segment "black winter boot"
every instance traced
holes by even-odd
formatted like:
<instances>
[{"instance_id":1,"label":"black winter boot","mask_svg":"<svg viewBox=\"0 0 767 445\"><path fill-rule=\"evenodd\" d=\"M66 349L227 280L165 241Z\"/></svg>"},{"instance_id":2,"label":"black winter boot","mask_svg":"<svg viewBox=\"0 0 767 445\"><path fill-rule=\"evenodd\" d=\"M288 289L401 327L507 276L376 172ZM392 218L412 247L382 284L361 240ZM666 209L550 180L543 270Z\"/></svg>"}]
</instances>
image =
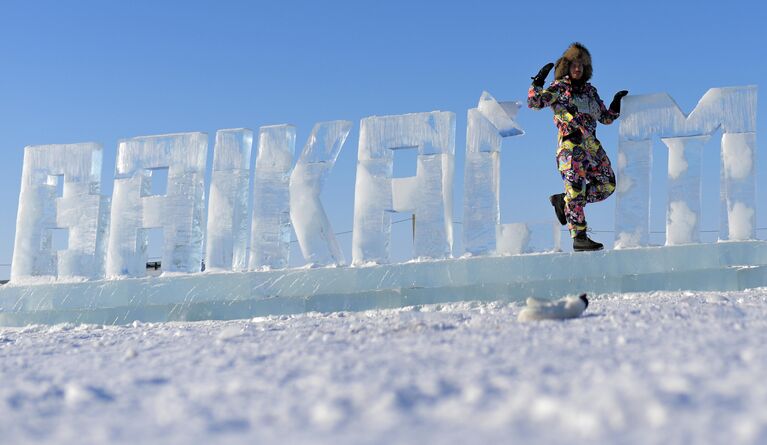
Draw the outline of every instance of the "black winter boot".
<instances>
[{"instance_id":1,"label":"black winter boot","mask_svg":"<svg viewBox=\"0 0 767 445\"><path fill-rule=\"evenodd\" d=\"M577 252L582 251L597 251L603 249L603 244L594 241L589 238L588 237L585 232L576 235L573 239L573 250Z\"/></svg>"},{"instance_id":2,"label":"black winter boot","mask_svg":"<svg viewBox=\"0 0 767 445\"><path fill-rule=\"evenodd\" d=\"M565 196L564 192L559 194L551 195L549 199L551 203L554 208L556 216L561 225L565 225L567 223L565 215Z\"/></svg>"}]
</instances>

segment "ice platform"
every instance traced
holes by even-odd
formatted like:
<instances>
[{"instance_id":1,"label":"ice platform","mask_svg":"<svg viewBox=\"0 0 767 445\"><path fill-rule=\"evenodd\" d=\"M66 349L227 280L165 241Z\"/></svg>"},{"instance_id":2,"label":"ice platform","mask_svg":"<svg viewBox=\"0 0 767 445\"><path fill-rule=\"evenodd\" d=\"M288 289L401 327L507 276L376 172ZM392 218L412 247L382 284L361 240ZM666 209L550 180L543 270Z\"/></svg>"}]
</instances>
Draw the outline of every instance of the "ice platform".
<instances>
[{"instance_id":1,"label":"ice platform","mask_svg":"<svg viewBox=\"0 0 767 445\"><path fill-rule=\"evenodd\" d=\"M574 293L643 292L658 290L740 290L767 285L767 241L748 241L614 250L597 252L530 254L500 257L487 256L364 267L308 268L258 272L181 274L133 279L0 286L0 325L16 326L34 323L68 323L124 324L135 320L147 322L232 319L313 311L356 311L465 300L494 300L519 301L528 297L555 298Z\"/></svg>"}]
</instances>

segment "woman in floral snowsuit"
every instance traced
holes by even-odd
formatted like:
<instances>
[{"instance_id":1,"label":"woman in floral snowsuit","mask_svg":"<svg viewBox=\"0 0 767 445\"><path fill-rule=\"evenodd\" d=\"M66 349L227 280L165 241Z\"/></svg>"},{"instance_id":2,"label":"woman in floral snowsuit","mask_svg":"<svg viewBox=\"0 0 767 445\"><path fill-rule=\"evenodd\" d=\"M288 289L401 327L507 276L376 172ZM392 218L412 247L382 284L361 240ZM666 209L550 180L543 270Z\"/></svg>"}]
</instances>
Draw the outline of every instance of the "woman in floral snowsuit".
<instances>
[{"instance_id":1,"label":"woman in floral snowsuit","mask_svg":"<svg viewBox=\"0 0 767 445\"><path fill-rule=\"evenodd\" d=\"M613 193L616 182L610 161L596 136L597 121L608 125L620 116L620 99L629 93L624 90L616 94L609 108L605 107L596 90L588 81L591 77L592 69L590 53L582 44L576 42L571 45L556 63L555 79L548 88L543 88L546 76L555 65L549 62L533 79L528 95L528 106L533 109L552 108L558 131L557 165L564 181L565 193L553 195L550 199L561 225L568 224L573 241L573 250L578 251L603 249L603 245L588 238L584 210L585 204L602 201Z\"/></svg>"}]
</instances>

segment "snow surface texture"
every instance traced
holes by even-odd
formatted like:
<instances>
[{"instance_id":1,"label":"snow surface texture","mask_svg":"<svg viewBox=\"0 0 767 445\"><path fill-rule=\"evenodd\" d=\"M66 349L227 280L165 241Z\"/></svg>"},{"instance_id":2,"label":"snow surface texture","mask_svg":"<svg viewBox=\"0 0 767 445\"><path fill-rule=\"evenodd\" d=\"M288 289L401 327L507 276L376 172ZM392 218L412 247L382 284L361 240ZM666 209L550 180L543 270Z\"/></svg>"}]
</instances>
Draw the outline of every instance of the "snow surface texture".
<instances>
[{"instance_id":1,"label":"snow surface texture","mask_svg":"<svg viewBox=\"0 0 767 445\"><path fill-rule=\"evenodd\" d=\"M453 239L452 209L455 144L455 114L450 112L435 111L427 113L418 113L390 116L374 116L361 119L358 152L352 244L352 265L390 262L391 212L404 212L415 215L418 222L415 228L413 251L415 258L448 258L452 255ZM418 151L416 176L409 178L393 178L394 150L414 149Z\"/></svg>"},{"instance_id":2,"label":"snow surface texture","mask_svg":"<svg viewBox=\"0 0 767 445\"><path fill-rule=\"evenodd\" d=\"M687 170L691 148L704 143L707 137L720 128L723 132L721 154L722 170L721 189L723 216L720 226L720 240L756 239L753 221L733 220L742 214L731 212L736 203L751 209L755 208L755 181L754 172L757 89L756 85L740 87L714 88L707 91L689 115L685 115L668 93L631 96L624 98L620 123L619 162L615 223L617 248L645 246L649 240L649 187L651 176L653 137L660 136L670 149L668 174L672 182ZM698 166L684 181L690 188L683 199L680 195L681 186L669 194L669 201L684 201L692 212L699 214L699 199L691 196L700 190ZM691 236L682 238L698 241L697 226ZM674 243L673 237L667 237L667 244Z\"/></svg>"},{"instance_id":3,"label":"snow surface texture","mask_svg":"<svg viewBox=\"0 0 767 445\"><path fill-rule=\"evenodd\" d=\"M251 444L256 443L325 444L478 443L619 444L758 444L767 442L767 387L763 384L767 365L767 291L762 289L743 292L606 294L594 296L584 317L566 321L516 322L522 303L458 303L356 313L308 314L223 322L135 324L121 326L65 325L0 329L0 427L3 443Z\"/></svg>"}]
</instances>

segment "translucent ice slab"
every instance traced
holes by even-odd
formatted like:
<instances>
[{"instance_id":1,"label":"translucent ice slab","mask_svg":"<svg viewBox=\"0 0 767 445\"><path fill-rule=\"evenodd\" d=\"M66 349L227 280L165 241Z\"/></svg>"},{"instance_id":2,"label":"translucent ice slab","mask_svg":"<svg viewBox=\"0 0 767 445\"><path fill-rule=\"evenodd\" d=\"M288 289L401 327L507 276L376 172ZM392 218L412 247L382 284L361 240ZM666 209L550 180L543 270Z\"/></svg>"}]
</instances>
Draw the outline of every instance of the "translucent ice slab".
<instances>
[{"instance_id":1,"label":"translucent ice slab","mask_svg":"<svg viewBox=\"0 0 767 445\"><path fill-rule=\"evenodd\" d=\"M672 245L700 242L701 192L701 159L703 147L710 137L706 136L691 136L689 137L665 138L661 139L669 149L668 164L668 180L667 187L668 191L666 227L666 245Z\"/></svg>"},{"instance_id":2,"label":"translucent ice slab","mask_svg":"<svg viewBox=\"0 0 767 445\"><path fill-rule=\"evenodd\" d=\"M352 126L352 121L339 121L323 122L315 125L290 177L290 215L303 256L307 263L320 266L345 264L343 253L336 239L333 228L325 212L320 196L325 179L333 167Z\"/></svg>"},{"instance_id":3,"label":"translucent ice slab","mask_svg":"<svg viewBox=\"0 0 767 445\"><path fill-rule=\"evenodd\" d=\"M415 240L414 253L416 257L429 258L444 258L452 255L452 191L455 137L455 116L452 112L436 112L365 118L361 120L355 194L354 229L352 245L353 264L388 263L390 256L389 245L391 234L391 213L404 211L416 214ZM399 149L418 149L416 179L393 178L393 151ZM399 194L395 201L394 194Z\"/></svg>"},{"instance_id":4,"label":"translucent ice slab","mask_svg":"<svg viewBox=\"0 0 767 445\"><path fill-rule=\"evenodd\" d=\"M111 212L111 225L107 257L107 276L114 278L144 276L146 272L148 234L145 229L161 228L163 233L162 266L165 272L199 272L201 268L204 212L204 177L207 154L207 135L203 133L182 133L165 135L136 137L119 142ZM153 170L168 168L166 195L152 195Z\"/></svg>"},{"instance_id":5,"label":"translucent ice slab","mask_svg":"<svg viewBox=\"0 0 767 445\"><path fill-rule=\"evenodd\" d=\"M652 138L656 136L670 140L681 141L683 137L709 136L720 127L723 132L722 143L722 176L721 185L722 207L719 239L742 240L755 238L754 203L755 180L752 167L756 149L755 138L757 103L757 86L711 88L687 116L667 93L629 96L623 99L621 119L618 161L619 165L616 207L616 248L646 245L648 241L649 223L649 190L652 153ZM670 196L668 216L669 220L667 241L674 243L695 242L699 213L691 197L699 188L699 182L693 179L675 180L673 175L677 168L684 165L687 148L678 150L670 146L670 163L671 193L677 197L684 195L688 196L680 200ZM691 187L690 192L682 189L687 186ZM682 142L673 142L674 147Z\"/></svg>"},{"instance_id":6,"label":"translucent ice slab","mask_svg":"<svg viewBox=\"0 0 767 445\"><path fill-rule=\"evenodd\" d=\"M256 161L253 194L253 205L249 270L270 269L280 269L288 266L291 229L289 181L295 147L295 127L290 125L261 126L259 133L258 155Z\"/></svg>"},{"instance_id":7,"label":"translucent ice slab","mask_svg":"<svg viewBox=\"0 0 767 445\"><path fill-rule=\"evenodd\" d=\"M94 143L30 146L25 148L21 187L17 217L16 235L11 273L11 280L16 282L43 277L51 279L73 279L96 278L103 275L106 231L108 227L109 199L99 195L102 163L102 146ZM54 252L52 244L52 230L63 230L67 232L67 247ZM60 188L61 196L56 195Z\"/></svg>"},{"instance_id":8,"label":"translucent ice slab","mask_svg":"<svg viewBox=\"0 0 767 445\"><path fill-rule=\"evenodd\" d=\"M577 293L642 292L657 290L738 290L767 285L767 242L749 241L586 252L476 257L365 267L343 267L233 273L207 273L106 281L18 286L10 285L0 286L0 325L17 325L29 323L129 323L135 320L148 321L227 319L312 311L341 311L373 309L465 300L524 301L527 297L556 298Z\"/></svg>"},{"instance_id":9,"label":"translucent ice slab","mask_svg":"<svg viewBox=\"0 0 767 445\"><path fill-rule=\"evenodd\" d=\"M757 86L714 88L707 91L689 115L685 114L667 93L627 96L622 101L622 109L620 121L620 138L636 140L647 139L653 136L669 137L705 135L713 133L720 126L725 133L735 133L752 132L756 130L757 94Z\"/></svg>"},{"instance_id":10,"label":"translucent ice slab","mask_svg":"<svg viewBox=\"0 0 767 445\"><path fill-rule=\"evenodd\" d=\"M206 269L216 269L242 271L247 268L247 245L249 230L249 190L251 154L253 139L253 131L248 129L228 129L217 131L209 196L206 241Z\"/></svg>"},{"instance_id":11,"label":"translucent ice slab","mask_svg":"<svg viewBox=\"0 0 767 445\"><path fill-rule=\"evenodd\" d=\"M522 235L526 226L525 224L502 227L500 223L499 191L500 183L500 151L503 137L518 136L524 133L515 120L520 105L516 102L498 102L487 92L483 92L476 109L469 109L467 115L467 129L466 158L464 170L463 231L464 250L472 255L503 254L526 251L528 247Z\"/></svg>"}]
</instances>

